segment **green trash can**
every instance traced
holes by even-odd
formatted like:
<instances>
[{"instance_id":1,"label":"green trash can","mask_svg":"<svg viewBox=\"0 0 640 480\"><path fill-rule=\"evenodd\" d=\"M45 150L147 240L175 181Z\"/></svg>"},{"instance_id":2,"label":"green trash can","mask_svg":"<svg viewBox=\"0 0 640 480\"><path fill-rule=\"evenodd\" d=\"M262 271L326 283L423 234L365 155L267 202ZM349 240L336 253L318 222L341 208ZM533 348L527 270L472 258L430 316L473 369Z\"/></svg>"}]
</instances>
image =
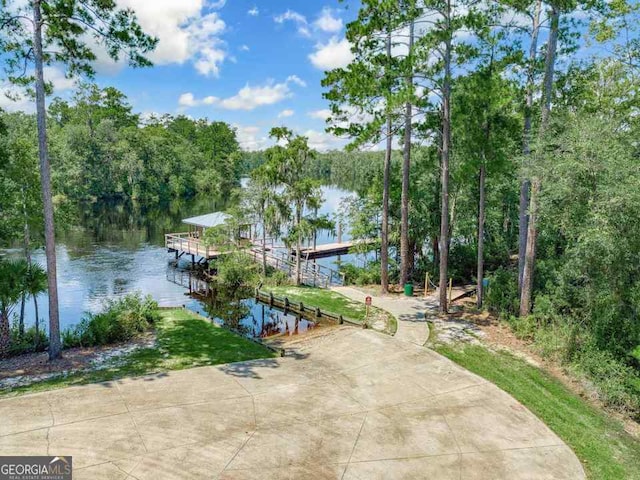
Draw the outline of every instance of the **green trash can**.
<instances>
[{"instance_id":1,"label":"green trash can","mask_svg":"<svg viewBox=\"0 0 640 480\"><path fill-rule=\"evenodd\" d=\"M414 292L414 289L412 284L410 283L408 283L404 285L404 292L405 296L412 297Z\"/></svg>"}]
</instances>

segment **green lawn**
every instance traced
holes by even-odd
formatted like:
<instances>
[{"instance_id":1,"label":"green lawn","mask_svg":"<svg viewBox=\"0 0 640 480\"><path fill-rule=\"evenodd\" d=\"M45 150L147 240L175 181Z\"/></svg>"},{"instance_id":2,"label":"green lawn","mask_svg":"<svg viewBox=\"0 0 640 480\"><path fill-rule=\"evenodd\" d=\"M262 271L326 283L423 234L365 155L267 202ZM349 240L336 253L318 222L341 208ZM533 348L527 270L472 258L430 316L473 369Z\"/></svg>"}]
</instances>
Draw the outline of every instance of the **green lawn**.
<instances>
[{"instance_id":1,"label":"green lawn","mask_svg":"<svg viewBox=\"0 0 640 480\"><path fill-rule=\"evenodd\" d=\"M278 297L286 297L293 302L303 302L306 306L317 307L328 312L343 316L360 323L364 321L366 314L366 307L363 303L354 301L336 292L326 289L302 286L269 286L264 288ZM386 322L390 333L394 333L397 329L397 321L393 316L382 310L375 307L371 307L370 315L380 315L386 317Z\"/></svg>"},{"instance_id":2,"label":"green lawn","mask_svg":"<svg viewBox=\"0 0 640 480\"><path fill-rule=\"evenodd\" d=\"M177 370L199 366L221 364L263 358L275 357L275 353L265 347L233 333L226 329L216 326L186 310L181 309L161 310L161 320L156 324L157 344L153 347L140 349L126 356L106 369L92 372L81 372L14 389L1 391L0 395L35 392L74 385L107 381L124 377L137 376L172 370Z\"/></svg>"},{"instance_id":3,"label":"green lawn","mask_svg":"<svg viewBox=\"0 0 640 480\"><path fill-rule=\"evenodd\" d=\"M459 347L442 346L437 348L439 352L465 368L489 380L518 400L542 420L573 449L585 468L589 479L602 480L640 479L640 442L625 432L620 423L573 393L558 380L542 370L508 353L494 353L481 346L471 346Z\"/></svg>"}]
</instances>

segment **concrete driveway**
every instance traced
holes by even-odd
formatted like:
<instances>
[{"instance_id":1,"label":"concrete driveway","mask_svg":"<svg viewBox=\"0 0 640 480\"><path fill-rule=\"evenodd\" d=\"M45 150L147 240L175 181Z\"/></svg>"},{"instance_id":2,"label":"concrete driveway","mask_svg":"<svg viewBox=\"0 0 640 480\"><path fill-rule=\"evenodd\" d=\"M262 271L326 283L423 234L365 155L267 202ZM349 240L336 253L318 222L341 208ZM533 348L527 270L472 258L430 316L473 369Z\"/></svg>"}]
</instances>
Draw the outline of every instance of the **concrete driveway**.
<instances>
[{"instance_id":1,"label":"concrete driveway","mask_svg":"<svg viewBox=\"0 0 640 480\"><path fill-rule=\"evenodd\" d=\"M528 410L498 388L427 349L374 332L345 327L302 341L295 354L289 357L201 368L0 400L0 455L73 455L75 479L320 479L537 479L584 479L583 469L570 449Z\"/></svg>"}]
</instances>

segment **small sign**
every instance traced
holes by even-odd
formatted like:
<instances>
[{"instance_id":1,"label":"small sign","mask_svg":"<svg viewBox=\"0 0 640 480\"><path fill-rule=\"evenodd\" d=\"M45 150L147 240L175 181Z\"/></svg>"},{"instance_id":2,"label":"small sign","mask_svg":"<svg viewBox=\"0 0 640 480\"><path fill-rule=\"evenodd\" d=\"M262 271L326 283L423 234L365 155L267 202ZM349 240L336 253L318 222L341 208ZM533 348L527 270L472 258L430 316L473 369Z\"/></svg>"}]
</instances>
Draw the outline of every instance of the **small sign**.
<instances>
[{"instance_id":1,"label":"small sign","mask_svg":"<svg viewBox=\"0 0 640 480\"><path fill-rule=\"evenodd\" d=\"M372 302L372 298L371 296L367 296L365 300L365 303L367 306L371 306Z\"/></svg>"},{"instance_id":2,"label":"small sign","mask_svg":"<svg viewBox=\"0 0 640 480\"><path fill-rule=\"evenodd\" d=\"M72 456L0 456L0 480L70 480L72 477Z\"/></svg>"}]
</instances>

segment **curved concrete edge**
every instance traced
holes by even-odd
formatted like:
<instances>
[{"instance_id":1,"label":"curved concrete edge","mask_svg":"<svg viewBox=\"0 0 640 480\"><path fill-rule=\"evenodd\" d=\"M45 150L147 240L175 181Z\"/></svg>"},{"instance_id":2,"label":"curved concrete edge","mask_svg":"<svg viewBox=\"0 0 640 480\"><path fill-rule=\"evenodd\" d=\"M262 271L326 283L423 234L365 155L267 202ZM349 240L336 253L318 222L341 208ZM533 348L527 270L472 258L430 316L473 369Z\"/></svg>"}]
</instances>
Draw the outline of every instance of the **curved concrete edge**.
<instances>
[{"instance_id":1,"label":"curved concrete edge","mask_svg":"<svg viewBox=\"0 0 640 480\"><path fill-rule=\"evenodd\" d=\"M385 311L394 316L397 321L397 330L394 335L394 338L420 346L424 346L429 341L430 335L430 328L424 313L438 307L434 302L434 298L430 297L423 298L415 297L396 298L389 296L377 296L368 294L356 288L343 286L340 287L333 287L330 289L356 302L365 303L366 296L371 296L372 300L372 305Z\"/></svg>"}]
</instances>

